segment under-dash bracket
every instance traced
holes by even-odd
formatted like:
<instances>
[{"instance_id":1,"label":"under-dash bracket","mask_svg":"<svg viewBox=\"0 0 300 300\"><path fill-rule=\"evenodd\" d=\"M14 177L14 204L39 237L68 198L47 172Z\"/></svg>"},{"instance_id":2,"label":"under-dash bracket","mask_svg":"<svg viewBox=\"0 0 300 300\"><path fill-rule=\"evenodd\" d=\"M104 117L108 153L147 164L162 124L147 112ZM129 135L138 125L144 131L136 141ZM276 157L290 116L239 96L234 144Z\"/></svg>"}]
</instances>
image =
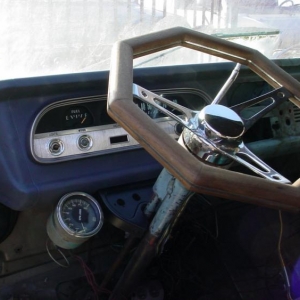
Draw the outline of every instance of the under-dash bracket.
<instances>
[{"instance_id":1,"label":"under-dash bracket","mask_svg":"<svg viewBox=\"0 0 300 300\"><path fill-rule=\"evenodd\" d=\"M103 205L104 214L105 220L107 220L116 227L125 231L137 237L141 237L149 226L148 220L143 211L146 205L150 200L153 193L153 181L133 185L129 187L116 187L105 190L100 190L98 193L100 200Z\"/></svg>"}]
</instances>

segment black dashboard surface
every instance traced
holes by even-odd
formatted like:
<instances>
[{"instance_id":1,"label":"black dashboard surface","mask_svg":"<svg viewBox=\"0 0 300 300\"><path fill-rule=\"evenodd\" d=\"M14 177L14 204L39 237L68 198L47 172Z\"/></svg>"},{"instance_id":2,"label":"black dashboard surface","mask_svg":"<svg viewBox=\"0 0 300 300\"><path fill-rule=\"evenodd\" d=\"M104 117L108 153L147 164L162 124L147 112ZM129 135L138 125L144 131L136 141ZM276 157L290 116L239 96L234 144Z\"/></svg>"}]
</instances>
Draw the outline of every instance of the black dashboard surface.
<instances>
[{"instance_id":1,"label":"black dashboard surface","mask_svg":"<svg viewBox=\"0 0 300 300\"><path fill-rule=\"evenodd\" d=\"M42 164L34 160L30 150L30 137L32 125L38 114L46 107L57 102L72 98L93 97L107 94L108 78L108 72L87 73L11 80L0 82L0 125L1 129L0 150L0 202L16 210L23 210L32 206L41 206L45 204L54 203L65 193L79 190L93 194L99 189L113 187L146 180L153 179L159 174L161 167L150 155L140 148L124 152L120 152L49 164ZM150 90L188 88L201 90L213 98L227 79L235 64L231 63L196 65L138 69L134 73L134 82ZM242 68L238 79L227 95L228 104L232 105L251 98L265 90L266 86L260 79L246 68ZM299 63L279 62L289 73L299 78Z\"/></svg>"}]
</instances>

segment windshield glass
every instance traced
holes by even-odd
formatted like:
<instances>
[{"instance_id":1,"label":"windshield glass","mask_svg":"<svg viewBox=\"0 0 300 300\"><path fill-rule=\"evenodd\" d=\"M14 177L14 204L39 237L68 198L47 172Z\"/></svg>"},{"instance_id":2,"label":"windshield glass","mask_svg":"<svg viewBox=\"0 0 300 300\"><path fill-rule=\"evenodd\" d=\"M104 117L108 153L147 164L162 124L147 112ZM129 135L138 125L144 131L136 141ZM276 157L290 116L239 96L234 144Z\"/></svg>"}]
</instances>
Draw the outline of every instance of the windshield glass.
<instances>
[{"instance_id":1,"label":"windshield glass","mask_svg":"<svg viewBox=\"0 0 300 300\"><path fill-rule=\"evenodd\" d=\"M132 37L176 26L183 26L216 36L257 49L270 58L290 58L299 57L300 0L279 1L273 0L113 0L0 0L0 79L103 70L109 69L110 63L111 48L115 41ZM133 61L136 67L146 67L166 65L216 62L221 60L187 49L175 48Z\"/></svg>"}]
</instances>

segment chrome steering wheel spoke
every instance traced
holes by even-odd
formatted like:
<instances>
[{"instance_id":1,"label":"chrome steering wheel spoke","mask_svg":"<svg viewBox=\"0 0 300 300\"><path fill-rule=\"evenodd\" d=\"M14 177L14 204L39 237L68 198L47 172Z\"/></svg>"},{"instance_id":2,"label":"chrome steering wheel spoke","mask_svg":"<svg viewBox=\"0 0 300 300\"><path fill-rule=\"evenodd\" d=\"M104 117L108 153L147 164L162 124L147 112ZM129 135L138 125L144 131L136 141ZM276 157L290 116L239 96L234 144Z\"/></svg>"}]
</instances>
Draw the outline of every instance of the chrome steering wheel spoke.
<instances>
[{"instance_id":1,"label":"chrome steering wheel spoke","mask_svg":"<svg viewBox=\"0 0 300 300\"><path fill-rule=\"evenodd\" d=\"M293 96L288 90L283 87L277 89L260 96L247 101L237 105L230 107L230 109L234 111L238 114L239 114L244 123L245 128L245 132L261 118L273 109L281 104L286 101ZM246 118L242 116L242 112L243 110L261 102L268 99L272 100L271 101L271 103L266 106L265 106L259 111L249 118Z\"/></svg>"},{"instance_id":2,"label":"chrome steering wheel spoke","mask_svg":"<svg viewBox=\"0 0 300 300\"><path fill-rule=\"evenodd\" d=\"M214 145L222 154L245 166L252 171L257 174L271 181L278 182L285 184L290 184L291 182L272 168L259 158L251 151L250 151L242 141L239 146L231 150L227 149L229 148L224 146L219 147L216 145Z\"/></svg>"},{"instance_id":3,"label":"chrome steering wheel spoke","mask_svg":"<svg viewBox=\"0 0 300 300\"><path fill-rule=\"evenodd\" d=\"M171 101L148 90L136 84L133 84L133 95L142 101L148 103L161 112L170 117L190 130L195 130L199 126L194 121L196 115L200 112L192 110ZM182 115L177 115L162 106L163 104L176 110L180 112Z\"/></svg>"}]
</instances>

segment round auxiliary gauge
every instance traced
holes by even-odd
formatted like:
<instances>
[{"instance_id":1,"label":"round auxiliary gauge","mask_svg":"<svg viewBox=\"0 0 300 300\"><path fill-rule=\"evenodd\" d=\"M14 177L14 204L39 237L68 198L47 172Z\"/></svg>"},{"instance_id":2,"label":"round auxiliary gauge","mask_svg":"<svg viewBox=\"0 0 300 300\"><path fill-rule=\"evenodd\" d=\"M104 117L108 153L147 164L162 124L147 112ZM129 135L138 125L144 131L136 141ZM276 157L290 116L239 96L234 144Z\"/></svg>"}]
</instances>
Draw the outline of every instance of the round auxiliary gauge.
<instances>
[{"instance_id":1,"label":"round auxiliary gauge","mask_svg":"<svg viewBox=\"0 0 300 300\"><path fill-rule=\"evenodd\" d=\"M62 248L69 249L75 248L97 233L101 228L103 224L103 214L99 203L91 196L85 193L79 192L75 192L66 195L61 198L56 207L54 212L50 216L47 223L47 232L49 237L53 243Z\"/></svg>"}]
</instances>

